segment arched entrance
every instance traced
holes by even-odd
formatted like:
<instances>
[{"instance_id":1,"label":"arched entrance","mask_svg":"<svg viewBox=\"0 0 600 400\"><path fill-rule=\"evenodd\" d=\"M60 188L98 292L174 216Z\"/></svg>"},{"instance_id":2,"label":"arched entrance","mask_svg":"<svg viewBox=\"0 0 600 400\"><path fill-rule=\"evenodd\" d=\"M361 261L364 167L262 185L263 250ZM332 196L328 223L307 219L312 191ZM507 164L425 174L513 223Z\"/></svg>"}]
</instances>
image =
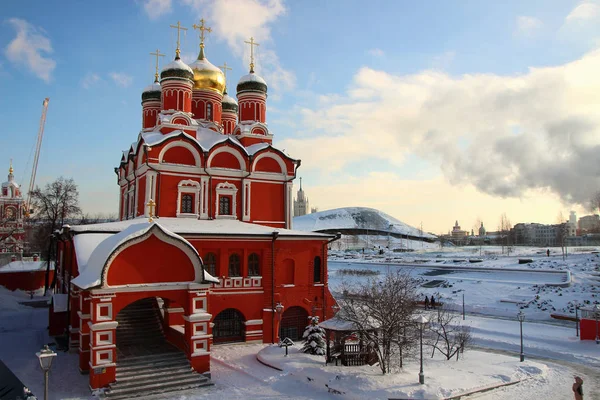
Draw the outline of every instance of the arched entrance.
<instances>
[{"instance_id":1,"label":"arched entrance","mask_svg":"<svg viewBox=\"0 0 600 400\"><path fill-rule=\"evenodd\" d=\"M308 324L308 312L304 308L297 306L293 306L283 312L280 327L280 339L282 340L287 337L294 341L300 340L306 327Z\"/></svg>"},{"instance_id":2,"label":"arched entrance","mask_svg":"<svg viewBox=\"0 0 600 400\"><path fill-rule=\"evenodd\" d=\"M117 357L120 359L151 354L166 352L178 352L178 350L166 340L164 332L158 303L156 297L149 297L133 302L122 309L118 314L116 318L118 325L116 329L116 335Z\"/></svg>"},{"instance_id":3,"label":"arched entrance","mask_svg":"<svg viewBox=\"0 0 600 400\"><path fill-rule=\"evenodd\" d=\"M245 333L244 317L242 313L235 309L229 308L221 312L214 318L213 336L213 344L236 342L243 342Z\"/></svg>"}]
</instances>

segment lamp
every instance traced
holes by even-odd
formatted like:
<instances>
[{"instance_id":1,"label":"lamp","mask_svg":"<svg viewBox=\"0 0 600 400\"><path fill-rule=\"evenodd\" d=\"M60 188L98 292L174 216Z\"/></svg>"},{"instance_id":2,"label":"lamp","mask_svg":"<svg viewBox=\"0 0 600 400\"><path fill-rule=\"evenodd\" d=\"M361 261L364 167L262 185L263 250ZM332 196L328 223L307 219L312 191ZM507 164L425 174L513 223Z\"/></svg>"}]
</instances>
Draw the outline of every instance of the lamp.
<instances>
[{"instance_id":1,"label":"lamp","mask_svg":"<svg viewBox=\"0 0 600 400\"><path fill-rule=\"evenodd\" d=\"M38 357L41 369L44 371L44 399L47 400L48 398L48 375L52 365L53 359L58 355L47 346L49 345L45 345L43 349L36 353L37 358Z\"/></svg>"},{"instance_id":2,"label":"lamp","mask_svg":"<svg viewBox=\"0 0 600 400\"><path fill-rule=\"evenodd\" d=\"M416 321L419 326L420 336L420 363L419 382L420 384L424 384L423 362L423 331L425 327L425 326L429 321L425 317L421 315Z\"/></svg>"},{"instance_id":3,"label":"lamp","mask_svg":"<svg viewBox=\"0 0 600 400\"><path fill-rule=\"evenodd\" d=\"M523 334L522 325L525 319L525 314L521 311L518 312L517 317L520 323L520 339L521 343L520 358L520 362L523 362L524 360L523 340Z\"/></svg>"}]
</instances>

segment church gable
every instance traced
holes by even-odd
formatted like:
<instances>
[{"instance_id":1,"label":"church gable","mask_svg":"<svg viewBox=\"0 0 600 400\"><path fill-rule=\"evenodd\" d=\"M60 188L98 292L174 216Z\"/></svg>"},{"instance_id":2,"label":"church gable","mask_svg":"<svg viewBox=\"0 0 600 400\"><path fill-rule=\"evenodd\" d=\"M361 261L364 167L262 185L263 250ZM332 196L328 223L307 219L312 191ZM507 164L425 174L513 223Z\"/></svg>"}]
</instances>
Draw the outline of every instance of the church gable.
<instances>
[{"instance_id":1,"label":"church gable","mask_svg":"<svg viewBox=\"0 0 600 400\"><path fill-rule=\"evenodd\" d=\"M199 259L195 264L193 259L177 245L153 234L141 241L136 241L120 251L107 266L105 286L118 286L132 284L149 284L183 282L196 282L196 270L194 264L199 265Z\"/></svg>"}]
</instances>

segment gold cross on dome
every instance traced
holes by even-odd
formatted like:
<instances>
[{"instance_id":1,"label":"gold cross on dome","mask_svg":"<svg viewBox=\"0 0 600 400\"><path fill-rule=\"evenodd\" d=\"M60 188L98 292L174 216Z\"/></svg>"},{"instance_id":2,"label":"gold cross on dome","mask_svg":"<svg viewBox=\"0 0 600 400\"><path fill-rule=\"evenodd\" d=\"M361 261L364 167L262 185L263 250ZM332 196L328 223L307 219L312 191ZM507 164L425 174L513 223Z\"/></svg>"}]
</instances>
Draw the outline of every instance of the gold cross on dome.
<instances>
[{"instance_id":1,"label":"gold cross on dome","mask_svg":"<svg viewBox=\"0 0 600 400\"><path fill-rule=\"evenodd\" d=\"M253 36L252 38L251 36L250 41L246 41L244 42L250 45L251 54L250 57L250 72L253 73L254 71L254 46L259 46L259 44L255 42Z\"/></svg>"},{"instance_id":2,"label":"gold cross on dome","mask_svg":"<svg viewBox=\"0 0 600 400\"><path fill-rule=\"evenodd\" d=\"M171 28L173 28L177 29L177 42L176 55L176 59L179 59L180 57L180 31L183 30L184 32L188 29L181 26L179 21L178 20L177 25L170 25Z\"/></svg>"},{"instance_id":3,"label":"gold cross on dome","mask_svg":"<svg viewBox=\"0 0 600 400\"><path fill-rule=\"evenodd\" d=\"M156 58L155 80L155 82L158 82L159 72L158 74L159 68L159 57L164 57L165 55L160 53L158 48L155 53L150 53L150 55L154 55Z\"/></svg>"},{"instance_id":4,"label":"gold cross on dome","mask_svg":"<svg viewBox=\"0 0 600 400\"><path fill-rule=\"evenodd\" d=\"M225 61L224 64L221 66L218 67L223 70L225 78L226 83L227 81L227 71L230 70L231 72L232 68L228 67L227 63Z\"/></svg>"},{"instance_id":5,"label":"gold cross on dome","mask_svg":"<svg viewBox=\"0 0 600 400\"><path fill-rule=\"evenodd\" d=\"M147 204L148 208L149 222L153 222L154 213L154 209L156 205L156 203L151 199L150 199Z\"/></svg>"},{"instance_id":6,"label":"gold cross on dome","mask_svg":"<svg viewBox=\"0 0 600 400\"><path fill-rule=\"evenodd\" d=\"M205 31L209 33L213 32L211 27L206 27L205 24L205 20L202 18L200 21L200 25L193 24L193 29L201 31L200 32L200 47L202 48L204 47Z\"/></svg>"}]
</instances>

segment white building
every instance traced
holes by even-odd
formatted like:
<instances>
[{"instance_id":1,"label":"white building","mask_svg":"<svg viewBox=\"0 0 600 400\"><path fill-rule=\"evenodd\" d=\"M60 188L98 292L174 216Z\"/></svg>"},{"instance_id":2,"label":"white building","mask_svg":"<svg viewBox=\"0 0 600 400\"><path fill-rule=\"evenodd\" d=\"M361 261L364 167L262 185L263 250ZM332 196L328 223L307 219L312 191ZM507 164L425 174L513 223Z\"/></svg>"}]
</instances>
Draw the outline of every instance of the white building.
<instances>
[{"instance_id":1,"label":"white building","mask_svg":"<svg viewBox=\"0 0 600 400\"><path fill-rule=\"evenodd\" d=\"M310 210L308 197L306 197L302 188L302 178L300 178L300 187L297 193L297 196L294 200L294 217L306 215Z\"/></svg>"}]
</instances>

